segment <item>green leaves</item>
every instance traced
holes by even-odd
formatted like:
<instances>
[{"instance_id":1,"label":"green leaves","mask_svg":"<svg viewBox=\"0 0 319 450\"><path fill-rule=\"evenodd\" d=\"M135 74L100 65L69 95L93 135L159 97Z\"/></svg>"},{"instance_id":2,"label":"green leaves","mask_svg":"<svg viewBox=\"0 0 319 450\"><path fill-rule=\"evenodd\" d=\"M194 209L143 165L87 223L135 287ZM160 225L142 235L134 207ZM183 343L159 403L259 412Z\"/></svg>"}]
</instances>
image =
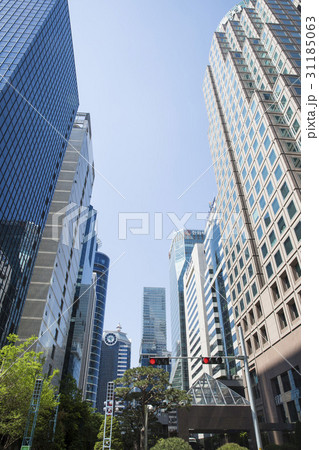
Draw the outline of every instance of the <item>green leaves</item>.
<instances>
[{"instance_id":1,"label":"green leaves","mask_svg":"<svg viewBox=\"0 0 319 450\"><path fill-rule=\"evenodd\" d=\"M165 439L160 439L156 444L151 450L191 450L192 448L189 444L182 439L180 438L175 437L171 438Z\"/></svg>"},{"instance_id":2,"label":"green leaves","mask_svg":"<svg viewBox=\"0 0 319 450\"><path fill-rule=\"evenodd\" d=\"M190 398L186 392L175 389L169 384L169 375L165 370L149 366L151 367L139 367L127 370L124 374L122 378L115 380L116 387L115 391L116 399L126 402L126 407L119 418L121 429L124 433L125 443L128 435L129 440L139 446L143 446L146 405L150 405L154 408L148 414L149 429L151 430L150 436L154 438L161 435L161 428L157 418L157 413L175 409L182 404L186 406L190 404ZM133 448L131 447L126 444L126 448Z\"/></svg>"},{"instance_id":3,"label":"green leaves","mask_svg":"<svg viewBox=\"0 0 319 450\"><path fill-rule=\"evenodd\" d=\"M2 445L6 448L10 446L14 441L22 439L25 427L36 378L42 376L43 358L43 353L34 351L34 345L37 338L33 337L22 343L16 335L9 335L8 340L9 344L0 349L0 433ZM37 425L38 430L44 423L47 425L56 406L56 402L54 396L56 389L51 382L56 373L51 376L51 377L44 379Z\"/></svg>"}]
</instances>

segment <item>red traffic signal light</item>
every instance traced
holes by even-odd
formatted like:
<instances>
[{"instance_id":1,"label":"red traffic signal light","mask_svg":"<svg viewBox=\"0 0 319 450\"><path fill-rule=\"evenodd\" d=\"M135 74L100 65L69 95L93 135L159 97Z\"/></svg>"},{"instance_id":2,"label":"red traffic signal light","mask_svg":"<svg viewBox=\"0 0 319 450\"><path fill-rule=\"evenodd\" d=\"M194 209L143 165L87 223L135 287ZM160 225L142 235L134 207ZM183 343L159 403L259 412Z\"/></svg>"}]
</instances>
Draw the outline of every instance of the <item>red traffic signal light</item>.
<instances>
[{"instance_id":1,"label":"red traffic signal light","mask_svg":"<svg viewBox=\"0 0 319 450\"><path fill-rule=\"evenodd\" d=\"M157 358L153 357L155 358L149 358L149 364L154 366L157 365L163 365L161 366L169 365L170 363L170 359L168 358Z\"/></svg>"},{"instance_id":2,"label":"red traffic signal light","mask_svg":"<svg viewBox=\"0 0 319 450\"><path fill-rule=\"evenodd\" d=\"M202 363L205 364L222 364L223 360L223 358L221 357L203 357L202 359Z\"/></svg>"}]
</instances>

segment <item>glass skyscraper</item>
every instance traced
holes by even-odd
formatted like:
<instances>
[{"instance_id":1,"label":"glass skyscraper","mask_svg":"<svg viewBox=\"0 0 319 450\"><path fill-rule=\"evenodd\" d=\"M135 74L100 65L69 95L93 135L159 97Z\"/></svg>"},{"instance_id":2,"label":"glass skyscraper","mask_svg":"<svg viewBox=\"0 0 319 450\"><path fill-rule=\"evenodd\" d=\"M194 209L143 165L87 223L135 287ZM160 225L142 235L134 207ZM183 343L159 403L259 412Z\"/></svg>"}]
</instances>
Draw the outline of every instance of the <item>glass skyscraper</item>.
<instances>
[{"instance_id":1,"label":"glass skyscraper","mask_svg":"<svg viewBox=\"0 0 319 450\"><path fill-rule=\"evenodd\" d=\"M105 308L107 291L107 287L109 271L109 265L110 261L107 255L98 251L95 254L94 267L94 271L96 275L96 304L93 325L93 329L91 347L89 351L88 374L87 383L85 393L85 399L89 401L94 408L96 407L97 391L98 384L100 363L103 329Z\"/></svg>"},{"instance_id":2,"label":"glass skyscraper","mask_svg":"<svg viewBox=\"0 0 319 450\"><path fill-rule=\"evenodd\" d=\"M100 363L97 397L96 405L97 411L103 414L103 408L106 397L107 383L123 376L125 371L129 369L131 364L131 342L127 337L126 333L123 333L120 323L115 330L104 331L103 334Z\"/></svg>"},{"instance_id":3,"label":"glass skyscraper","mask_svg":"<svg viewBox=\"0 0 319 450\"><path fill-rule=\"evenodd\" d=\"M149 356L166 356L167 354L166 314L166 301L165 288L149 287L144 287L143 296L143 332L140 353L140 362L141 366L149 366Z\"/></svg>"},{"instance_id":4,"label":"glass skyscraper","mask_svg":"<svg viewBox=\"0 0 319 450\"><path fill-rule=\"evenodd\" d=\"M242 327L249 356L249 366L255 394L258 418L263 422L270 423L273 430L289 431L290 424L300 418L300 330L301 274L300 263L301 231L300 210L301 185L300 98L301 93L300 24L300 11L290 0L259 0L255 2L245 0L230 11L214 34L204 84L204 93L209 121L209 139L218 189L216 208L221 215L219 224L235 324ZM267 438L279 444L283 437L279 432L270 432Z\"/></svg>"},{"instance_id":5,"label":"glass skyscraper","mask_svg":"<svg viewBox=\"0 0 319 450\"><path fill-rule=\"evenodd\" d=\"M0 4L0 175L0 267L1 271L0 284L0 345L4 345L6 336L11 332L16 332L18 326L37 252L75 116L78 106L78 95L70 24L67 0L9 0Z\"/></svg>"},{"instance_id":6,"label":"glass skyscraper","mask_svg":"<svg viewBox=\"0 0 319 450\"><path fill-rule=\"evenodd\" d=\"M170 292L171 310L172 356L188 356L187 351L186 325L185 320L184 291L183 279L193 248L196 243L203 243L204 239L204 231L200 230L181 230L176 233L172 242L169 254L170 266ZM188 365L187 360L172 360L170 381L175 388L188 390L189 386L188 371Z\"/></svg>"}]
</instances>

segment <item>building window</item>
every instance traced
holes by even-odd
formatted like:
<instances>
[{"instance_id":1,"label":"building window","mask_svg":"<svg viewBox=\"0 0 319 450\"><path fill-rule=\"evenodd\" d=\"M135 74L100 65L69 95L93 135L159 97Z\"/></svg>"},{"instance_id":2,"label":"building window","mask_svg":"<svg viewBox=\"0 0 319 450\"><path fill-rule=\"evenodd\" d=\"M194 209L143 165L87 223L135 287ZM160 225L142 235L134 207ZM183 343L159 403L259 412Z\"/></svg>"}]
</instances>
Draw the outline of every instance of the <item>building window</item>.
<instances>
[{"instance_id":1,"label":"building window","mask_svg":"<svg viewBox=\"0 0 319 450\"><path fill-rule=\"evenodd\" d=\"M286 291L290 288L290 284L289 279L286 272L282 272L284 273L280 276L282 284L284 291Z\"/></svg>"},{"instance_id":2,"label":"building window","mask_svg":"<svg viewBox=\"0 0 319 450\"><path fill-rule=\"evenodd\" d=\"M286 225L283 217L281 217L277 223L280 234L282 234L285 229L286 229Z\"/></svg>"},{"instance_id":3,"label":"building window","mask_svg":"<svg viewBox=\"0 0 319 450\"><path fill-rule=\"evenodd\" d=\"M262 122L261 126L260 124L259 132L261 137L263 137L263 136L265 132L265 128L266 130L264 123ZM256 115L255 121L257 117L257 114L259 114L258 112Z\"/></svg>"},{"instance_id":4,"label":"building window","mask_svg":"<svg viewBox=\"0 0 319 450\"><path fill-rule=\"evenodd\" d=\"M259 319L262 315L262 310L260 302L257 302L255 306L256 306L256 310L257 316Z\"/></svg>"},{"instance_id":5,"label":"building window","mask_svg":"<svg viewBox=\"0 0 319 450\"><path fill-rule=\"evenodd\" d=\"M249 355L252 354L252 347L250 339L247 339L246 343L247 345L247 351Z\"/></svg>"},{"instance_id":6,"label":"building window","mask_svg":"<svg viewBox=\"0 0 319 450\"><path fill-rule=\"evenodd\" d=\"M283 263L281 262L283 262L280 251L278 250L275 254L274 256L277 268L278 267Z\"/></svg>"},{"instance_id":7,"label":"building window","mask_svg":"<svg viewBox=\"0 0 319 450\"><path fill-rule=\"evenodd\" d=\"M246 316L244 317L243 318L243 325L244 331L247 331L248 329L248 324Z\"/></svg>"},{"instance_id":8,"label":"building window","mask_svg":"<svg viewBox=\"0 0 319 450\"><path fill-rule=\"evenodd\" d=\"M299 314L294 300L291 300L288 304L291 320L293 321L299 317Z\"/></svg>"},{"instance_id":9,"label":"building window","mask_svg":"<svg viewBox=\"0 0 319 450\"><path fill-rule=\"evenodd\" d=\"M266 227L268 227L269 226L271 222L271 220L270 216L268 211L264 217L264 222Z\"/></svg>"},{"instance_id":10,"label":"building window","mask_svg":"<svg viewBox=\"0 0 319 450\"><path fill-rule=\"evenodd\" d=\"M284 182L280 190L281 190L281 193L284 200L287 196L289 192L289 189L286 182Z\"/></svg>"},{"instance_id":11,"label":"building window","mask_svg":"<svg viewBox=\"0 0 319 450\"><path fill-rule=\"evenodd\" d=\"M257 294L257 287L255 281L252 285L252 291L254 298Z\"/></svg>"},{"instance_id":12,"label":"building window","mask_svg":"<svg viewBox=\"0 0 319 450\"><path fill-rule=\"evenodd\" d=\"M265 165L262 171L262 176L264 181L265 181L268 175L268 170L266 166Z\"/></svg>"},{"instance_id":13,"label":"building window","mask_svg":"<svg viewBox=\"0 0 319 450\"><path fill-rule=\"evenodd\" d=\"M266 204L264 196L262 195L259 201L259 204L260 206L262 212L263 210L264 209Z\"/></svg>"},{"instance_id":14,"label":"building window","mask_svg":"<svg viewBox=\"0 0 319 450\"><path fill-rule=\"evenodd\" d=\"M272 203L272 208L275 215L276 215L279 209L279 203L276 197Z\"/></svg>"},{"instance_id":15,"label":"building window","mask_svg":"<svg viewBox=\"0 0 319 450\"><path fill-rule=\"evenodd\" d=\"M261 239L263 235L263 231L261 225L259 225L257 229L257 235L260 241L260 239Z\"/></svg>"},{"instance_id":16,"label":"building window","mask_svg":"<svg viewBox=\"0 0 319 450\"><path fill-rule=\"evenodd\" d=\"M287 209L290 219L292 219L296 212L296 208L294 203L295 202L291 201L287 208Z\"/></svg>"},{"instance_id":17,"label":"building window","mask_svg":"<svg viewBox=\"0 0 319 450\"><path fill-rule=\"evenodd\" d=\"M271 246L275 246L274 245L276 242L277 241L276 236L274 231L272 231L269 235L269 239Z\"/></svg>"},{"instance_id":18,"label":"building window","mask_svg":"<svg viewBox=\"0 0 319 450\"><path fill-rule=\"evenodd\" d=\"M292 266L293 275L295 279L296 280L300 278L301 276L301 269L298 260L296 260L292 263L291 268Z\"/></svg>"},{"instance_id":19,"label":"building window","mask_svg":"<svg viewBox=\"0 0 319 450\"><path fill-rule=\"evenodd\" d=\"M270 153L269 158L271 165L273 165L276 159L276 154L273 148Z\"/></svg>"},{"instance_id":20,"label":"building window","mask_svg":"<svg viewBox=\"0 0 319 450\"><path fill-rule=\"evenodd\" d=\"M290 254L293 249L293 246L289 237L284 241L284 245L287 256Z\"/></svg>"},{"instance_id":21,"label":"building window","mask_svg":"<svg viewBox=\"0 0 319 450\"><path fill-rule=\"evenodd\" d=\"M282 329L282 330L287 327L287 323L285 315L283 309L281 310L277 313L277 316L279 321L280 329Z\"/></svg>"},{"instance_id":22,"label":"building window","mask_svg":"<svg viewBox=\"0 0 319 450\"><path fill-rule=\"evenodd\" d=\"M261 248L262 254L264 258L265 258L268 253L268 251L266 243L264 243Z\"/></svg>"},{"instance_id":23,"label":"building window","mask_svg":"<svg viewBox=\"0 0 319 450\"><path fill-rule=\"evenodd\" d=\"M274 301L277 301L280 297L280 295L278 287L276 282L271 286L271 290Z\"/></svg>"},{"instance_id":24,"label":"building window","mask_svg":"<svg viewBox=\"0 0 319 450\"><path fill-rule=\"evenodd\" d=\"M248 267L248 272L250 279L253 275L253 268L251 263Z\"/></svg>"},{"instance_id":25,"label":"building window","mask_svg":"<svg viewBox=\"0 0 319 450\"><path fill-rule=\"evenodd\" d=\"M245 295L246 299L247 306L249 304L251 300L249 291L247 291Z\"/></svg>"},{"instance_id":26,"label":"building window","mask_svg":"<svg viewBox=\"0 0 319 450\"><path fill-rule=\"evenodd\" d=\"M273 191L273 186L271 181L268 182L270 183L268 183L266 188L267 190L268 196L270 197Z\"/></svg>"},{"instance_id":27,"label":"building window","mask_svg":"<svg viewBox=\"0 0 319 450\"><path fill-rule=\"evenodd\" d=\"M254 341L254 345L256 350L260 348L260 344L259 340L258 335L256 332L253 336Z\"/></svg>"},{"instance_id":28,"label":"building window","mask_svg":"<svg viewBox=\"0 0 319 450\"><path fill-rule=\"evenodd\" d=\"M291 391L291 383L290 385L289 375L287 371L280 375L284 392L288 392Z\"/></svg>"},{"instance_id":29,"label":"building window","mask_svg":"<svg viewBox=\"0 0 319 450\"><path fill-rule=\"evenodd\" d=\"M264 343L268 342L268 338L265 326L263 326L260 328L260 332L262 337L262 343Z\"/></svg>"},{"instance_id":30,"label":"building window","mask_svg":"<svg viewBox=\"0 0 319 450\"><path fill-rule=\"evenodd\" d=\"M268 278L270 278L273 274L273 270L271 262L269 262L266 266L266 270Z\"/></svg>"},{"instance_id":31,"label":"building window","mask_svg":"<svg viewBox=\"0 0 319 450\"><path fill-rule=\"evenodd\" d=\"M249 312L249 317L251 325L253 325L255 323L255 319L254 314L252 308Z\"/></svg>"},{"instance_id":32,"label":"building window","mask_svg":"<svg viewBox=\"0 0 319 450\"><path fill-rule=\"evenodd\" d=\"M301 222L299 222L294 229L298 242L299 241L301 240Z\"/></svg>"},{"instance_id":33,"label":"building window","mask_svg":"<svg viewBox=\"0 0 319 450\"><path fill-rule=\"evenodd\" d=\"M282 174L282 170L280 165L278 165L277 168L276 168L274 173L275 173L276 180L279 181L280 177L281 179Z\"/></svg>"}]
</instances>

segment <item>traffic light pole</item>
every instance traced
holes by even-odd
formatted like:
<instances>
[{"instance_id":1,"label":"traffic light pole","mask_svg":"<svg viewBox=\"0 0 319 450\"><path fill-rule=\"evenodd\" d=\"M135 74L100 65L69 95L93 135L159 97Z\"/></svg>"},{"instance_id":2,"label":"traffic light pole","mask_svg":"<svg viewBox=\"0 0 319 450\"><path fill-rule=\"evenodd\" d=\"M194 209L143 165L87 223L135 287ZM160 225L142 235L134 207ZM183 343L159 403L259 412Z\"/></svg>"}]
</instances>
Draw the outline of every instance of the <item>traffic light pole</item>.
<instances>
[{"instance_id":1,"label":"traffic light pole","mask_svg":"<svg viewBox=\"0 0 319 450\"><path fill-rule=\"evenodd\" d=\"M242 360L244 363L244 369L250 404L252 416L253 423L258 450L263 450L262 442L261 437L257 415L253 391L250 377L249 372L248 363L248 359L245 346L242 328L238 326L239 333L242 350L243 355L230 356L222 355L223 356L218 355L218 358L233 360ZM203 363L206 364L220 364L212 362L215 357L189 356L169 356L167 359L169 364L169 360L173 359L178 360L185 360L201 359ZM149 356L150 359L154 359L152 365L156 365L157 355ZM207 362L205 361L207 358Z\"/></svg>"},{"instance_id":2,"label":"traffic light pole","mask_svg":"<svg viewBox=\"0 0 319 450\"><path fill-rule=\"evenodd\" d=\"M255 402L254 397L249 370L248 363L248 359L245 346L243 332L241 326L238 326L238 328L243 355L244 367L245 374L250 403L253 423L256 439L258 450L263 450L262 443L259 426L256 410Z\"/></svg>"}]
</instances>

